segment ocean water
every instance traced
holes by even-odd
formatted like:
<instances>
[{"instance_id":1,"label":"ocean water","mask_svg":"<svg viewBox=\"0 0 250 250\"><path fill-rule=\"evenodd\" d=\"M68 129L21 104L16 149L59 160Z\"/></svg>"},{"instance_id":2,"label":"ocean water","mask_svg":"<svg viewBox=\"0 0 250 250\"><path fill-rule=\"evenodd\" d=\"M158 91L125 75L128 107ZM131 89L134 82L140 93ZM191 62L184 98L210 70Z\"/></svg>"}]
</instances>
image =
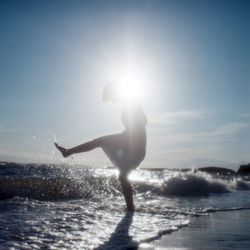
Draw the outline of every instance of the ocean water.
<instances>
[{"instance_id":1,"label":"ocean water","mask_svg":"<svg viewBox=\"0 0 250 250\"><path fill-rule=\"evenodd\" d=\"M20 164L0 163L0 249L136 249L145 243L150 244L164 235L169 234L189 225L192 218L205 216L218 211L228 214L241 211L250 210L250 179L230 174L219 174L213 175L195 170L186 171L176 170L151 170L139 169L132 172L129 178L133 184L135 192L136 213L125 213L125 204L117 177L119 173L116 169L58 165Z\"/></svg>"}]
</instances>

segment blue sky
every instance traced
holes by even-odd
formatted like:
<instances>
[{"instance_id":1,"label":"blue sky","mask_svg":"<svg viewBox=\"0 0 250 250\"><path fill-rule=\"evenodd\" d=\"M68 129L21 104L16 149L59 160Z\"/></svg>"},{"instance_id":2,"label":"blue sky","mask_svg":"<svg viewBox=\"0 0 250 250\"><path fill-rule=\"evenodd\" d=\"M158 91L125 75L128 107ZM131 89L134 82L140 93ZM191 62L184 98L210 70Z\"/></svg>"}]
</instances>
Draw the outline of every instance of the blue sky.
<instances>
[{"instance_id":1,"label":"blue sky","mask_svg":"<svg viewBox=\"0 0 250 250\"><path fill-rule=\"evenodd\" d=\"M145 91L141 101L149 120L148 129L148 148L147 157L141 166L150 167L188 167L212 165L226 166L234 168L241 162L249 162L250 136L250 28L250 6L248 1L156 1L55 1L0 1L0 27L1 33L0 56L0 159L7 160L42 162L62 162L60 155L54 149L53 144L55 137L60 144L67 146L72 146L97 136L118 132L123 129L120 119L121 106L102 102L101 95L104 84L118 79L132 68L141 82ZM101 151L97 150L86 154L75 156L65 162L99 166L110 164Z\"/></svg>"}]
</instances>

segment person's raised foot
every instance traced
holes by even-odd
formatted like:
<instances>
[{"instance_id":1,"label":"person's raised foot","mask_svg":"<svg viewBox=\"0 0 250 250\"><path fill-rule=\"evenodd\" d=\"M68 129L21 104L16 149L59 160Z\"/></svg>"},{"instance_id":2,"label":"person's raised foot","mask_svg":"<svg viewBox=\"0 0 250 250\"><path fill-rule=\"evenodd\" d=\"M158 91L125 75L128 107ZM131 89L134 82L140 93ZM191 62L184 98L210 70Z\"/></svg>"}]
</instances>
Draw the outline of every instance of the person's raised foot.
<instances>
[{"instance_id":1,"label":"person's raised foot","mask_svg":"<svg viewBox=\"0 0 250 250\"><path fill-rule=\"evenodd\" d=\"M67 157L70 155L68 151L69 150L60 146L56 143L54 143L56 147L61 153L63 156L64 157L66 158Z\"/></svg>"}]
</instances>

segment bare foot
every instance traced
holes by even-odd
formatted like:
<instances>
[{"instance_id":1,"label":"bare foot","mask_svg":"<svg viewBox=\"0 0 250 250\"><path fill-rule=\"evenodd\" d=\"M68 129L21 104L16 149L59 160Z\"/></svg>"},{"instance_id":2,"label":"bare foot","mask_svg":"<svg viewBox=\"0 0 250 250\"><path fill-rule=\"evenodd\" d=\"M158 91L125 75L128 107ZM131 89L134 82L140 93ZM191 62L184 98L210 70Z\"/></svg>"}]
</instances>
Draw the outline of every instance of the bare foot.
<instances>
[{"instance_id":1,"label":"bare foot","mask_svg":"<svg viewBox=\"0 0 250 250\"><path fill-rule=\"evenodd\" d=\"M60 146L56 143L54 143L56 147L61 153L63 156L64 157L66 158L67 157L70 155L69 150Z\"/></svg>"}]
</instances>

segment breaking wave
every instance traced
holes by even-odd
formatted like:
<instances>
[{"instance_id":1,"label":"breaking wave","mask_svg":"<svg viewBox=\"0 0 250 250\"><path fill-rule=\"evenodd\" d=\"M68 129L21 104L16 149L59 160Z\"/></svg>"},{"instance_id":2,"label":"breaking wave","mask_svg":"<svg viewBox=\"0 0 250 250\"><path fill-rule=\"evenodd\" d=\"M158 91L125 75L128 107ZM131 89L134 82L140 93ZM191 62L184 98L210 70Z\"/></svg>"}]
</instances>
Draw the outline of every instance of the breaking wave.
<instances>
[{"instance_id":1,"label":"breaking wave","mask_svg":"<svg viewBox=\"0 0 250 250\"><path fill-rule=\"evenodd\" d=\"M48 174L44 174L45 170L41 171L41 166L39 169L42 175L33 170L33 177L30 173L22 176L14 174L4 175L0 177L0 199L6 199L16 197L25 197L40 200L50 200L54 201L58 200L75 199L91 199L97 197L110 195L115 196L121 196L121 191L119 182L115 173L111 171L109 175L103 175L104 170L73 169L69 169L59 172L57 168L55 173L51 175L51 168L46 168ZM207 196L213 194L233 192L243 190L250 190L250 182L234 176L218 176L196 171L182 172L137 170L131 177L135 192L138 194L146 194L152 196L161 196L165 197L172 196Z\"/></svg>"}]
</instances>

